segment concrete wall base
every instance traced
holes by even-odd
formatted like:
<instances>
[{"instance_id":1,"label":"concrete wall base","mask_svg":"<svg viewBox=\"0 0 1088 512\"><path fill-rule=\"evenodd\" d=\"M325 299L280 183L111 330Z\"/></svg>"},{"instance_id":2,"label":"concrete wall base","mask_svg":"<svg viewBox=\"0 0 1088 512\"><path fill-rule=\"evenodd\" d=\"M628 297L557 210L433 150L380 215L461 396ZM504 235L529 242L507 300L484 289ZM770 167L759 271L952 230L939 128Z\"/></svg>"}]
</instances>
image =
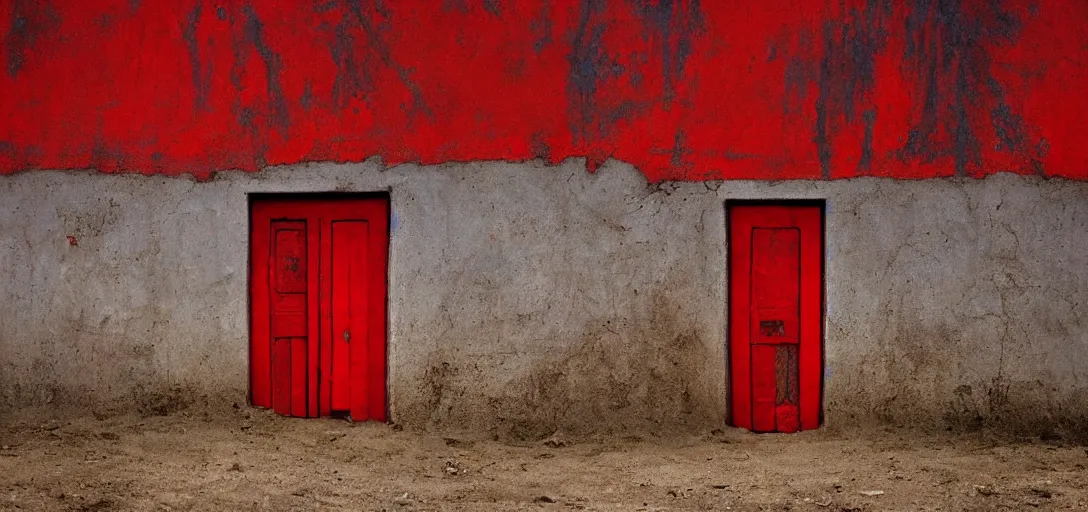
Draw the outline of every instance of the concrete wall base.
<instances>
[{"instance_id":1,"label":"concrete wall base","mask_svg":"<svg viewBox=\"0 0 1088 512\"><path fill-rule=\"evenodd\" d=\"M1088 431L1088 183L1001 174L978 180L901 181L870 178L828 182L723 182L647 184L635 168L613 161L589 175L579 160L552 167L533 163L476 163L386 168L375 159L358 165L315 164L220 175L210 181L86 173L31 172L0 178L0 304L0 406L10 412L37 405L63 409L103 406L153 413L205 401L245 401L248 381L247 193L389 190L393 210L389 283L389 393L392 418L405 426L530 438L554 432L691 431L723 427L727 421L725 200L730 199L827 199L825 418L828 426L880 423L941 427L997 426L1019 432Z\"/></svg>"}]
</instances>

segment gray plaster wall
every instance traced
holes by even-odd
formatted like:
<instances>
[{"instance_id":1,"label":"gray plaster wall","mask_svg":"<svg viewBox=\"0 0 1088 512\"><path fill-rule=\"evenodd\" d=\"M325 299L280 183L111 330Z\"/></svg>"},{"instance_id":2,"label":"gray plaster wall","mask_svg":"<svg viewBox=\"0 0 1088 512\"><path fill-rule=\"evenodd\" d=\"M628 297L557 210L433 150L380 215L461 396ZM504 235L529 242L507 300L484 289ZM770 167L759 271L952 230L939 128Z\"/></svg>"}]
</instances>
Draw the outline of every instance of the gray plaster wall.
<instances>
[{"instance_id":1,"label":"gray plaster wall","mask_svg":"<svg viewBox=\"0 0 1088 512\"><path fill-rule=\"evenodd\" d=\"M688 432L722 427L727 421L726 199L826 199L825 419L828 425L888 423L940 428L992 425L1026 432L1088 431L1088 184L1000 174L981 180L899 181L873 178L828 182L733 182L648 185L635 168L614 161L589 175L579 160L552 167L531 163L478 163L386 168L375 160L355 165L304 165L252 174L225 173L204 184L181 178L32 171L0 179L0 415L31 407L164 412L195 403L245 402L248 387L247 194L259 192L389 191L392 209L389 282L389 395L392 420L410 427L532 438L554 432Z\"/></svg>"}]
</instances>

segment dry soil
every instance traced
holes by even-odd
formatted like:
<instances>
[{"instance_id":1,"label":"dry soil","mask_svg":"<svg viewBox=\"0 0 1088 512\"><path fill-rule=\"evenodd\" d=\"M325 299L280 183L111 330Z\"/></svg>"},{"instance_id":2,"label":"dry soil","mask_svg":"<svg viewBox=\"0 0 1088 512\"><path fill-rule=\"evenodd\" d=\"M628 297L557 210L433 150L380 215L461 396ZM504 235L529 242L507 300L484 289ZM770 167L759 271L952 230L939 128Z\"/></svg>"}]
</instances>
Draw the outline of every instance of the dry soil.
<instances>
[{"instance_id":1,"label":"dry soil","mask_svg":"<svg viewBox=\"0 0 1088 512\"><path fill-rule=\"evenodd\" d=\"M1088 448L1056 440L1018 439L985 434L920 434L903 430L819 431L790 435L758 435L730 429L697 437L646 437L572 439L559 434L534 442L505 442L406 431L387 425L282 418L265 411L239 407L226 411L186 412L150 418L122 417L43 421L19 417L9 418L0 429L0 510L599 510L870 511L899 510L1088 510Z\"/></svg>"}]
</instances>

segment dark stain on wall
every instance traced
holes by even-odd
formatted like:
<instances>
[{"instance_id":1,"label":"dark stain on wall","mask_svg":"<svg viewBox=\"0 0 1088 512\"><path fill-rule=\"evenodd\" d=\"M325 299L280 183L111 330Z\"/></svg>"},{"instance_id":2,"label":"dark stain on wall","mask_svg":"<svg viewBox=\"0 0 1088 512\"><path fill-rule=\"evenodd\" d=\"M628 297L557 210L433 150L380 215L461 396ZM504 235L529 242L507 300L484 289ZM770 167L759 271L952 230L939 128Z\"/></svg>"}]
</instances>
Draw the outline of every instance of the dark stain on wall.
<instances>
[{"instance_id":1,"label":"dark stain on wall","mask_svg":"<svg viewBox=\"0 0 1088 512\"><path fill-rule=\"evenodd\" d=\"M265 40L263 34L263 24L256 14L251 5L247 4L242 8L245 19L244 32L248 43L252 44L264 64L267 77L267 88L270 120L273 126L280 129L282 133L287 134L290 126L286 99L283 93L280 78L282 67L279 55L272 51Z\"/></svg>"},{"instance_id":2,"label":"dark stain on wall","mask_svg":"<svg viewBox=\"0 0 1088 512\"><path fill-rule=\"evenodd\" d=\"M252 134L256 134L256 127L252 121L253 115L252 111L243 106L241 100L241 93L243 89L242 77L245 73L248 60L248 55L244 48L246 46L245 37L238 28L236 8L228 11L220 5L217 9L217 16L221 15L230 26L232 37L231 51L232 63L229 74L229 78L234 91L230 98L231 106L231 113L237 126L241 127L243 131Z\"/></svg>"},{"instance_id":3,"label":"dark stain on wall","mask_svg":"<svg viewBox=\"0 0 1088 512\"><path fill-rule=\"evenodd\" d=\"M541 6L539 13L530 23L530 29L534 35L534 41L533 45L534 53L538 54L545 48L553 43L553 38L552 34L553 26L550 0L543 0Z\"/></svg>"},{"instance_id":4,"label":"dark stain on wall","mask_svg":"<svg viewBox=\"0 0 1088 512\"><path fill-rule=\"evenodd\" d=\"M304 90L302 94L299 99L299 103L302 108L307 111L312 108L313 104L313 96L312 85L308 82L304 85Z\"/></svg>"},{"instance_id":5,"label":"dark stain on wall","mask_svg":"<svg viewBox=\"0 0 1088 512\"><path fill-rule=\"evenodd\" d=\"M334 28L334 34L330 42L330 52L337 71L333 82L333 100L338 108L345 108L353 98L367 98L374 87L373 79L368 72L376 63L371 59L371 54L367 51L360 57L355 50L358 46L356 32L360 29L357 21L355 12L349 8L344 10L340 21Z\"/></svg>"},{"instance_id":6,"label":"dark stain on wall","mask_svg":"<svg viewBox=\"0 0 1088 512\"><path fill-rule=\"evenodd\" d=\"M864 174L871 170L873 154L873 145L874 127L877 116L876 109L870 108L864 112L862 117L864 125L864 138L862 143L861 154L858 165L858 174Z\"/></svg>"},{"instance_id":7,"label":"dark stain on wall","mask_svg":"<svg viewBox=\"0 0 1088 512\"><path fill-rule=\"evenodd\" d=\"M377 26L370 17L368 12L364 11L361 0L344 0L365 33L368 50L376 53L384 64L394 70L403 84L409 91L413 99L412 111L416 114L421 114L433 119L433 113L425 101L421 88L412 79L409 71L393 59L390 48L380 36ZM373 4L374 12L387 19L391 16L382 6L380 2L376 1Z\"/></svg>"},{"instance_id":8,"label":"dark stain on wall","mask_svg":"<svg viewBox=\"0 0 1088 512\"><path fill-rule=\"evenodd\" d=\"M198 111L207 109L210 86L211 64L204 66L201 61L198 42L196 36L196 31L201 17L203 6L203 2L197 2L182 26L182 35L190 61L193 88L195 92L194 106Z\"/></svg>"},{"instance_id":9,"label":"dark stain on wall","mask_svg":"<svg viewBox=\"0 0 1088 512\"><path fill-rule=\"evenodd\" d=\"M601 42L607 26L606 20L600 18L606 7L604 0L581 0L578 21L572 35L571 50L568 56L570 67L567 79L567 89L571 113L571 130L576 142L585 142L599 136L602 130L598 123L595 98L603 81L622 75L623 67L609 55ZM596 130L591 127L595 124L599 125Z\"/></svg>"},{"instance_id":10,"label":"dark stain on wall","mask_svg":"<svg viewBox=\"0 0 1088 512\"><path fill-rule=\"evenodd\" d=\"M60 21L58 14L49 1L19 0L14 0L9 14L11 22L10 28L4 39L7 61L7 71L10 77L15 78L26 64L27 53L32 50L37 41L59 25Z\"/></svg>"},{"instance_id":11,"label":"dark stain on wall","mask_svg":"<svg viewBox=\"0 0 1088 512\"><path fill-rule=\"evenodd\" d=\"M9 14L11 18L11 26L5 38L5 45L7 49L7 72L12 78L16 77L23 65L25 48L32 41L34 36L29 27L29 22L26 16L24 1L15 1L12 10Z\"/></svg>"},{"instance_id":12,"label":"dark stain on wall","mask_svg":"<svg viewBox=\"0 0 1088 512\"><path fill-rule=\"evenodd\" d=\"M533 133L530 143L530 146L532 154L535 158L539 158L545 161L549 161L551 157L551 149L545 137L544 133L540 131L537 131Z\"/></svg>"},{"instance_id":13,"label":"dark stain on wall","mask_svg":"<svg viewBox=\"0 0 1088 512\"><path fill-rule=\"evenodd\" d=\"M125 156L125 151L115 143L110 143L102 134L101 123L96 131L93 145L91 149L91 161L96 167L118 168L124 166Z\"/></svg>"},{"instance_id":14,"label":"dark stain on wall","mask_svg":"<svg viewBox=\"0 0 1088 512\"><path fill-rule=\"evenodd\" d=\"M1023 117L1015 112L1007 103L1004 88L995 80L991 78L988 82L990 89L995 99L995 103L990 112L991 122L997 139L996 150L1023 156L1029 160L1036 173L1041 173L1043 166L1042 162L1046 155L1044 148L1045 139L1041 139L1037 147L1029 150L1029 135Z\"/></svg>"},{"instance_id":15,"label":"dark stain on wall","mask_svg":"<svg viewBox=\"0 0 1088 512\"><path fill-rule=\"evenodd\" d=\"M808 86L815 81L817 75L816 66L811 60L800 54L793 54L785 58L784 84L785 90L785 95L783 103L783 114L788 115L801 113L808 97ZM799 48L811 48L811 35L807 32L802 31L797 34ZM772 46L769 52L768 63L778 58L779 51L777 46Z\"/></svg>"},{"instance_id":16,"label":"dark stain on wall","mask_svg":"<svg viewBox=\"0 0 1088 512\"><path fill-rule=\"evenodd\" d=\"M442 11L447 13L451 12L455 12L463 14L467 14L469 10L468 6L464 0L443 0L441 8Z\"/></svg>"},{"instance_id":17,"label":"dark stain on wall","mask_svg":"<svg viewBox=\"0 0 1088 512\"><path fill-rule=\"evenodd\" d=\"M682 79L686 61L692 52L696 35L702 28L702 16L699 0L661 0L657 3L645 2L634 2L636 11L647 29L657 35L660 42L660 48L655 49L660 52L661 73L664 78L664 99L666 107L673 102L677 85Z\"/></svg>"},{"instance_id":18,"label":"dark stain on wall","mask_svg":"<svg viewBox=\"0 0 1088 512\"><path fill-rule=\"evenodd\" d=\"M815 55L807 51L809 36L803 32L795 38L796 50L786 57L784 112L789 115L804 105L811 86L817 94L812 138L823 178L831 178L836 136L846 128L860 124L861 148L857 163L857 174L872 172L879 106L873 101L877 86L876 61L888 51L889 35L901 25L905 39L902 66L905 82L918 100L897 155L903 162L931 163L946 158L951 159L957 176L982 166L984 129L993 128L997 141L997 150L1020 156L1027 155L1036 169L1041 165L1041 158L1027 149L1030 130L1022 117L1007 104L1003 85L991 74L993 48L1018 43L1021 21L1003 6L1003 0L972 2L961 0L914 0L899 8L890 0L865 0L864 4L847 8L840 18L830 18L823 23L819 50ZM772 44L769 61L779 58L780 47Z\"/></svg>"},{"instance_id":19,"label":"dark stain on wall","mask_svg":"<svg viewBox=\"0 0 1088 512\"><path fill-rule=\"evenodd\" d=\"M495 16L501 16L501 8L499 0L483 0L483 6L484 10L491 14Z\"/></svg>"},{"instance_id":20,"label":"dark stain on wall","mask_svg":"<svg viewBox=\"0 0 1088 512\"><path fill-rule=\"evenodd\" d=\"M877 55L886 48L888 33L885 25L892 12L891 0L867 0L863 9L851 8L843 19L825 22L823 29L824 54L820 61L817 82L816 116L813 141L816 145L822 176L829 179L831 172L832 145L831 139L843 125L855 123L856 109L875 110L870 98L875 86L875 63ZM867 169L871 163L871 129L868 134L869 157L867 162L859 162L859 166Z\"/></svg>"},{"instance_id":21,"label":"dark stain on wall","mask_svg":"<svg viewBox=\"0 0 1088 512\"><path fill-rule=\"evenodd\" d=\"M965 174L969 166L981 166L981 147L972 114L979 111L997 115L1003 119L993 121L995 126L1014 119L1008 108L1001 108L1002 99L994 109L978 109L979 102L985 101L985 91L993 89L998 82L991 74L990 47L1016 43L1020 30L1020 20L1004 9L1002 0L990 0L983 2L966 2L962 0L913 0L909 6L906 23L905 65L918 76L919 83L925 83L923 106L920 118L913 124L901 153L906 157L930 161L938 157L952 155L957 176ZM950 143L940 136L943 130L951 135ZM1002 143L1009 151L1015 144L1010 146L1002 139Z\"/></svg>"}]
</instances>

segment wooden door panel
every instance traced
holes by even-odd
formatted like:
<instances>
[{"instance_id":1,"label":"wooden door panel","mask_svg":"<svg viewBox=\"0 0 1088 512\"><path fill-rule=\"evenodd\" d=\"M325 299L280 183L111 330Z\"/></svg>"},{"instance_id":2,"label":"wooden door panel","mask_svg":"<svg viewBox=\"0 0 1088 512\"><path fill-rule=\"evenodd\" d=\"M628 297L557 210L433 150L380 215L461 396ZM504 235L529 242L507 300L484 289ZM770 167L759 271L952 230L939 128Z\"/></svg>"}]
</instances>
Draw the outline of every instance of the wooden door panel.
<instances>
[{"instance_id":1,"label":"wooden door panel","mask_svg":"<svg viewBox=\"0 0 1088 512\"><path fill-rule=\"evenodd\" d=\"M272 408L283 415L316 416L349 411L354 419L386 420L385 372L385 279L388 244L388 202L381 199L274 199L255 201L251 218L251 390L253 405Z\"/></svg>"},{"instance_id":2,"label":"wooden door panel","mask_svg":"<svg viewBox=\"0 0 1088 512\"><path fill-rule=\"evenodd\" d=\"M365 364L360 365L357 359L366 357L367 336L366 323L366 272L365 258L366 248L369 244L369 235L366 221L341 220L332 222L332 294L332 323L333 327L332 346L332 409L351 412L353 418L362 419L361 410L355 405L362 400L358 395L361 387L365 386Z\"/></svg>"},{"instance_id":3,"label":"wooden door panel","mask_svg":"<svg viewBox=\"0 0 1088 512\"><path fill-rule=\"evenodd\" d=\"M274 391L273 409L282 414L300 416L306 416L307 396L307 378L306 371L309 324L307 306L308 302L307 225L306 220L275 220L271 222L272 238L271 259L270 265L272 286L270 301L271 307L271 331L274 359L272 380Z\"/></svg>"},{"instance_id":4,"label":"wooden door panel","mask_svg":"<svg viewBox=\"0 0 1088 512\"><path fill-rule=\"evenodd\" d=\"M762 432L791 432L819 427L820 413L822 350L822 210L817 206L766 205L742 205L729 208L729 334L731 415L736 426Z\"/></svg>"}]
</instances>

